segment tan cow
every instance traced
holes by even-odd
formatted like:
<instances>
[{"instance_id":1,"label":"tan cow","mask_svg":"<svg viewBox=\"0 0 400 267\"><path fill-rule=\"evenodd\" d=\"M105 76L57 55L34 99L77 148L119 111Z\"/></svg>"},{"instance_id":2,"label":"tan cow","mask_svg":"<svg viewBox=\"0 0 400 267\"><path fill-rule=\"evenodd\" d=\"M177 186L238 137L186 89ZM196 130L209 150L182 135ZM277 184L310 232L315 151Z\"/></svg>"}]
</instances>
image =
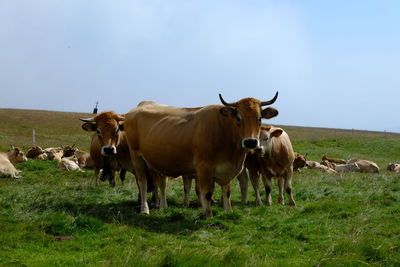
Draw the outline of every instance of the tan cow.
<instances>
[{"instance_id":1,"label":"tan cow","mask_svg":"<svg viewBox=\"0 0 400 267\"><path fill-rule=\"evenodd\" d=\"M233 103L226 103L220 94L220 100L225 105L216 105L194 108L180 108L158 104L150 101L141 102L137 107L126 114L125 129L132 159L133 165L137 175L141 197L141 213L148 214L149 212L146 196L147 187L145 170L147 164L159 172L172 177L188 174L196 174L198 181L200 197L206 217L212 217L211 202L214 189L214 181L223 186L224 210L231 210L230 195L230 181L241 172L246 154L251 149L259 148L259 136L261 119L275 117L278 113L276 109L270 108L262 110L262 106L269 105L275 102L277 95L272 100L263 102L254 98L245 98Z\"/></svg>"},{"instance_id":2,"label":"tan cow","mask_svg":"<svg viewBox=\"0 0 400 267\"><path fill-rule=\"evenodd\" d=\"M89 152L84 151L80 151L79 149L74 146L76 145L71 146L67 145L68 146L62 147L63 151L63 157L69 157L73 155L75 155L76 156L78 160L78 164L80 167L81 168L94 168L94 162Z\"/></svg>"},{"instance_id":3,"label":"tan cow","mask_svg":"<svg viewBox=\"0 0 400 267\"><path fill-rule=\"evenodd\" d=\"M400 164L395 163L391 163L387 166L387 170L392 171L398 173L400 173Z\"/></svg>"},{"instance_id":4,"label":"tan cow","mask_svg":"<svg viewBox=\"0 0 400 267\"><path fill-rule=\"evenodd\" d=\"M357 163L357 164L360 169L359 171L361 172L368 173L378 173L380 170L379 166L374 162L367 160L366 160L354 158L352 159L351 159L346 163Z\"/></svg>"},{"instance_id":5,"label":"tan cow","mask_svg":"<svg viewBox=\"0 0 400 267\"><path fill-rule=\"evenodd\" d=\"M21 178L18 174L21 172L15 168L14 164L22 162L27 160L27 159L23 152L17 147L15 149L13 146L13 149L8 151L9 152L0 152L0 177L2 177Z\"/></svg>"},{"instance_id":6,"label":"tan cow","mask_svg":"<svg viewBox=\"0 0 400 267\"><path fill-rule=\"evenodd\" d=\"M249 172L252 183L256 196L256 205L261 205L261 200L258 187L259 183L259 173L261 173L266 193L266 204L271 206L272 202L271 191L272 193L272 178L276 177L278 181L279 192L278 197L278 203L283 205L284 203L283 192L284 188L289 197L289 205L296 206L295 200L293 198L291 181L293 172L293 164L295 157L290 139L286 132L283 129L271 126L263 126L261 128L260 137L262 148L262 152L253 155L249 154L245 164ZM238 176L240 182L242 194L242 201L247 199L247 188L241 186L246 184L243 183L243 179L247 179L247 175L243 175L243 170L241 175ZM246 197L243 198L243 193Z\"/></svg>"},{"instance_id":7,"label":"tan cow","mask_svg":"<svg viewBox=\"0 0 400 267\"><path fill-rule=\"evenodd\" d=\"M336 173L337 171L331 168L321 164L319 162L313 161L307 161L306 164L307 168L329 173Z\"/></svg>"},{"instance_id":8,"label":"tan cow","mask_svg":"<svg viewBox=\"0 0 400 267\"><path fill-rule=\"evenodd\" d=\"M57 166L58 168L67 170L68 171L79 171L81 170L78 164L78 159L74 154L73 156L67 157L62 157Z\"/></svg>"},{"instance_id":9,"label":"tan cow","mask_svg":"<svg viewBox=\"0 0 400 267\"><path fill-rule=\"evenodd\" d=\"M83 129L90 132L96 132L92 137L90 149L90 154L94 161L94 165L97 182L99 170L103 169L102 179L104 180L108 178L111 186L115 186L115 174L116 170L120 169L120 176L122 183L124 182L126 170L135 174L130 155L126 137L123 127L124 116L110 111L103 112L92 118L80 119L86 123L82 125ZM157 203L158 196L157 192L159 187L161 195L160 207L163 208L167 207L166 190L166 177L156 172L150 168L146 169L146 178L151 179L149 183L155 186L151 189L152 193L152 200L153 204ZM184 203L185 207L189 207L189 198L191 182L192 177L183 176L185 196Z\"/></svg>"}]
</instances>

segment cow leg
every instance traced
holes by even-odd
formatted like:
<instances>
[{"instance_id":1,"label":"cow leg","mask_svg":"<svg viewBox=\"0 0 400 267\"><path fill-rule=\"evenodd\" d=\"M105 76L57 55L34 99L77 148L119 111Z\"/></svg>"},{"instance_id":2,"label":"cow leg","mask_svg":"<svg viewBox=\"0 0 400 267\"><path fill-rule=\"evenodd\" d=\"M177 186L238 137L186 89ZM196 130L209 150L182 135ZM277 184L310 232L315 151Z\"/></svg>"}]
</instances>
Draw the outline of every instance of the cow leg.
<instances>
[{"instance_id":1,"label":"cow leg","mask_svg":"<svg viewBox=\"0 0 400 267\"><path fill-rule=\"evenodd\" d=\"M242 171L237 177L239 181L240 188L241 194L241 198L242 204L247 204L248 202L248 178L246 170L244 167Z\"/></svg>"},{"instance_id":2,"label":"cow leg","mask_svg":"<svg viewBox=\"0 0 400 267\"><path fill-rule=\"evenodd\" d=\"M227 184L221 186L223 191L222 192L223 206L225 211L231 211L232 209L230 198L231 191L230 188L230 183Z\"/></svg>"},{"instance_id":3,"label":"cow leg","mask_svg":"<svg viewBox=\"0 0 400 267\"><path fill-rule=\"evenodd\" d=\"M256 201L256 206L260 206L262 203L261 197L260 196L259 185L259 181L260 179L259 174L257 170L253 168L249 168L249 173L251 182L254 190Z\"/></svg>"},{"instance_id":4,"label":"cow leg","mask_svg":"<svg viewBox=\"0 0 400 267\"><path fill-rule=\"evenodd\" d=\"M163 175L161 176L159 176L160 181L159 184L161 197L160 204L160 209L166 208L168 207L166 194L167 176Z\"/></svg>"},{"instance_id":5,"label":"cow leg","mask_svg":"<svg viewBox=\"0 0 400 267\"><path fill-rule=\"evenodd\" d=\"M136 177L138 181L139 187L140 200L141 208L140 213L145 214L149 214L149 209L147 201L147 184L146 169L146 165L143 159L131 153L132 161L136 173Z\"/></svg>"},{"instance_id":6,"label":"cow leg","mask_svg":"<svg viewBox=\"0 0 400 267\"><path fill-rule=\"evenodd\" d=\"M282 177L277 177L278 183L278 190L279 188L278 197L278 204L284 205L283 188L284 190L284 178Z\"/></svg>"},{"instance_id":7,"label":"cow leg","mask_svg":"<svg viewBox=\"0 0 400 267\"><path fill-rule=\"evenodd\" d=\"M206 170L201 170L203 171L198 171L197 174L199 186L200 199L204 212L206 218L209 218L213 216L211 207L211 203L213 195L214 189L214 181L212 177L212 171Z\"/></svg>"},{"instance_id":8,"label":"cow leg","mask_svg":"<svg viewBox=\"0 0 400 267\"><path fill-rule=\"evenodd\" d=\"M115 187L115 175L116 171L114 170L110 170L108 174L108 178L110 187Z\"/></svg>"},{"instance_id":9,"label":"cow leg","mask_svg":"<svg viewBox=\"0 0 400 267\"><path fill-rule=\"evenodd\" d=\"M264 173L262 176L263 182L265 188L266 196L266 205L271 206L272 204L272 198L271 194L272 188L272 182L271 177L267 177Z\"/></svg>"},{"instance_id":10,"label":"cow leg","mask_svg":"<svg viewBox=\"0 0 400 267\"><path fill-rule=\"evenodd\" d=\"M126 175L126 170L125 169L121 169L120 172L120 179L123 186L124 182Z\"/></svg>"},{"instance_id":11,"label":"cow leg","mask_svg":"<svg viewBox=\"0 0 400 267\"><path fill-rule=\"evenodd\" d=\"M291 180L292 178L292 170L290 170L286 175L284 182L285 190L288 195L289 199L289 205L292 206L296 206L296 203L293 197L292 188Z\"/></svg>"},{"instance_id":12,"label":"cow leg","mask_svg":"<svg viewBox=\"0 0 400 267\"><path fill-rule=\"evenodd\" d=\"M190 198L190 193L192 181L192 178L188 175L183 175L182 177L183 181L184 191L184 207L187 208L189 207L190 201L189 196Z\"/></svg>"}]
</instances>

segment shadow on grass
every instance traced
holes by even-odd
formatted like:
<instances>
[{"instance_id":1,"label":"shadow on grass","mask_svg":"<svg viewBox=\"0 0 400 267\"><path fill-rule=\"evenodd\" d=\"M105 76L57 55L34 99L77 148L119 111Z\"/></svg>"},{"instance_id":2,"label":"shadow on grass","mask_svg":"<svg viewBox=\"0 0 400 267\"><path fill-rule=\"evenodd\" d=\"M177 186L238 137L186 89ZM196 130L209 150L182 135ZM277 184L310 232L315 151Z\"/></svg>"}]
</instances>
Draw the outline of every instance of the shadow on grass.
<instances>
[{"instance_id":1,"label":"shadow on grass","mask_svg":"<svg viewBox=\"0 0 400 267\"><path fill-rule=\"evenodd\" d=\"M116 203L109 203L105 204L101 203L91 204L82 204L69 202L63 203L58 203L57 207L53 207L58 211L64 211L69 213L74 216L78 216L82 215L94 217L106 223L112 223L131 226L138 227L151 232L166 233L180 235L186 235L203 227L204 227L205 223L201 218L200 213L192 210L183 208L181 204L178 204L172 201L168 202L169 207L162 211L156 210L151 210L149 215L140 214L140 206L138 202L130 201L124 201Z\"/></svg>"}]
</instances>

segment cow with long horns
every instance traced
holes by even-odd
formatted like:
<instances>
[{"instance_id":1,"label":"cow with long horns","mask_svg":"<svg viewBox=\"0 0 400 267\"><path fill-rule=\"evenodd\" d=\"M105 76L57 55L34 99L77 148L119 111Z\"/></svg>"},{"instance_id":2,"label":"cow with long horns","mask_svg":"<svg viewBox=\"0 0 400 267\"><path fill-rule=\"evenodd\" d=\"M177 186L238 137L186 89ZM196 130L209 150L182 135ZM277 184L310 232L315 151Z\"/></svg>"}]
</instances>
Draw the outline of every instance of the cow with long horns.
<instances>
[{"instance_id":1,"label":"cow with long horns","mask_svg":"<svg viewBox=\"0 0 400 267\"><path fill-rule=\"evenodd\" d=\"M147 165L168 176L175 176L189 174L196 174L198 178L200 198L206 217L212 217L211 202L215 181L222 186L224 210L231 210L230 195L230 181L242 170L244 161L248 151L259 147L259 139L260 127L262 118L269 119L278 115L278 111L270 107L262 110L262 106L270 105L276 101L278 94L277 92L273 99L263 102L254 98L245 98L233 103L228 103L219 95L222 105L213 105L195 108L181 108L158 104L151 101L142 102L125 116L125 130L132 160L139 182L139 187L141 198L141 213L148 214L149 210L146 198L147 187L145 169Z\"/></svg>"}]
</instances>

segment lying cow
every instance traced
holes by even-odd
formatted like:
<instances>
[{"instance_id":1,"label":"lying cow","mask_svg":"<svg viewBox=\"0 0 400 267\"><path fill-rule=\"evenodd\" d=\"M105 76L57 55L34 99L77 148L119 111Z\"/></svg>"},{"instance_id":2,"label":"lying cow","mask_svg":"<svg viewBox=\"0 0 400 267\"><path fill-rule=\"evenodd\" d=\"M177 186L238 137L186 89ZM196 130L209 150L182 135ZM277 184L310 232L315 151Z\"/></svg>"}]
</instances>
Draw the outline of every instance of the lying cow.
<instances>
[{"instance_id":1,"label":"lying cow","mask_svg":"<svg viewBox=\"0 0 400 267\"><path fill-rule=\"evenodd\" d=\"M307 161L306 164L307 168L312 169L313 169L324 172L329 173L335 173L337 172L333 169L324 165L320 164L319 162L313 161Z\"/></svg>"},{"instance_id":2,"label":"lying cow","mask_svg":"<svg viewBox=\"0 0 400 267\"><path fill-rule=\"evenodd\" d=\"M259 183L259 173L262 173L262 178L266 193L266 204L271 206L272 202L271 192L272 190L272 178L275 177L278 179L278 186L279 190L278 199L278 203L284 205L283 190L285 190L289 197L289 205L296 206L295 200L293 198L291 181L293 172L293 164L295 156L290 139L286 132L283 129L271 126L261 126L260 138L262 147L262 151L256 152L256 154L249 154L245 161L245 165L249 172L251 181L256 195L256 205L261 205L261 200L258 187ZM247 202L247 182L243 181L248 179L244 169L238 177L241 186L242 198L242 202Z\"/></svg>"},{"instance_id":3,"label":"lying cow","mask_svg":"<svg viewBox=\"0 0 400 267\"><path fill-rule=\"evenodd\" d=\"M395 163L391 163L387 166L387 170L392 171L398 173L400 173L400 164Z\"/></svg>"},{"instance_id":4,"label":"lying cow","mask_svg":"<svg viewBox=\"0 0 400 267\"><path fill-rule=\"evenodd\" d=\"M338 172L360 172L361 169L360 168L357 163L353 162L354 163L343 164L339 164L335 166L335 170Z\"/></svg>"},{"instance_id":5,"label":"lying cow","mask_svg":"<svg viewBox=\"0 0 400 267\"><path fill-rule=\"evenodd\" d=\"M306 163L307 159L306 160L306 155L302 155L296 152L294 152L294 158L295 156L293 163L293 171L301 172L300 171L300 169L306 167Z\"/></svg>"},{"instance_id":6,"label":"lying cow","mask_svg":"<svg viewBox=\"0 0 400 267\"><path fill-rule=\"evenodd\" d=\"M0 152L0 177L2 177L21 178L18 174L21 172L15 168L14 164L22 162L27 160L26 156L24 154L20 149L16 147L15 149L13 146L13 149L8 151L9 152Z\"/></svg>"},{"instance_id":7,"label":"lying cow","mask_svg":"<svg viewBox=\"0 0 400 267\"><path fill-rule=\"evenodd\" d=\"M371 161L360 159L354 158L350 160L346 163L357 163L357 164L360 169L359 171L361 172L368 173L378 173L380 170L379 166L375 163Z\"/></svg>"},{"instance_id":8,"label":"lying cow","mask_svg":"<svg viewBox=\"0 0 400 267\"><path fill-rule=\"evenodd\" d=\"M61 158L61 159L58 164L57 167L61 169L64 169L68 171L80 171L81 169L78 164L78 160L76 156L74 154L73 156Z\"/></svg>"},{"instance_id":9,"label":"lying cow","mask_svg":"<svg viewBox=\"0 0 400 267\"><path fill-rule=\"evenodd\" d=\"M28 158L35 159L39 157L41 156L39 155L43 155L44 151L40 146L34 146L28 150L26 156Z\"/></svg>"},{"instance_id":10,"label":"lying cow","mask_svg":"<svg viewBox=\"0 0 400 267\"><path fill-rule=\"evenodd\" d=\"M63 153L63 157L69 157L73 155L75 155L76 156L78 160L78 164L80 167L81 168L90 168L90 169L95 167L93 159L91 157L90 153L85 151L80 151L77 147L76 149L75 145L71 146L67 145L68 146L62 147Z\"/></svg>"}]
</instances>

